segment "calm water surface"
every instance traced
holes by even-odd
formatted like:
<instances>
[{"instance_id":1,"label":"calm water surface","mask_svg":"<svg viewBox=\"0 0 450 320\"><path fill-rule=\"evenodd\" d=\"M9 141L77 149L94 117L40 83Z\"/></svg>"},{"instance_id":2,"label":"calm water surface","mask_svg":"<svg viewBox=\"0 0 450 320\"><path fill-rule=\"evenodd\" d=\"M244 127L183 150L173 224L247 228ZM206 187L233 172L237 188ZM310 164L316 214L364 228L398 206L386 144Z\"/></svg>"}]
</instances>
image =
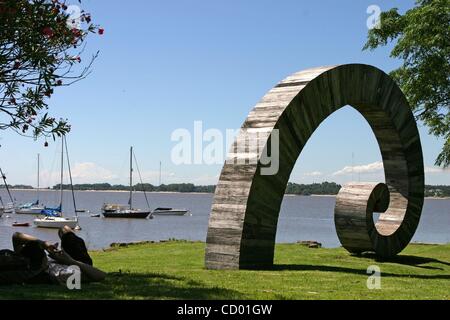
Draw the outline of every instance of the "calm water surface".
<instances>
[{"instance_id":1,"label":"calm water surface","mask_svg":"<svg viewBox=\"0 0 450 320\"><path fill-rule=\"evenodd\" d=\"M82 229L79 233L85 240L90 249L99 249L107 247L114 242L129 242L147 240L162 240L170 238L205 241L207 232L208 220L213 194L175 194L151 193L147 195L149 199L152 209L161 206L165 206L190 209L193 216L171 217L163 217L157 216L152 220L90 218L91 213L98 213L103 203L108 202L127 204L129 194L120 192L76 192L77 205L78 209L87 209L89 213L81 213L79 221ZM295 242L299 240L315 240L320 242L326 247L336 247L340 246L335 230L333 216L335 197L318 197L286 196L283 202L279 221L276 242L281 243ZM450 243L450 199L440 200L426 199L420 225L412 241L435 243ZM10 225L15 221L24 222L32 222L34 216L20 215L11 215L8 219L5 214L0 220L0 248L11 248L11 236L15 231L25 232L45 240L58 241L56 230L49 230L32 227L26 228L15 228ZM59 201L59 193L51 191L40 192L41 201L49 206L57 205ZM29 202L36 200L36 193L32 191L15 191L14 195L18 202ZM74 211L70 192L64 192L64 202L67 212L66 216L74 216ZM146 208L144 194L136 193L134 199L134 205L139 208ZM0 191L2 198L7 199L5 192Z\"/></svg>"}]
</instances>

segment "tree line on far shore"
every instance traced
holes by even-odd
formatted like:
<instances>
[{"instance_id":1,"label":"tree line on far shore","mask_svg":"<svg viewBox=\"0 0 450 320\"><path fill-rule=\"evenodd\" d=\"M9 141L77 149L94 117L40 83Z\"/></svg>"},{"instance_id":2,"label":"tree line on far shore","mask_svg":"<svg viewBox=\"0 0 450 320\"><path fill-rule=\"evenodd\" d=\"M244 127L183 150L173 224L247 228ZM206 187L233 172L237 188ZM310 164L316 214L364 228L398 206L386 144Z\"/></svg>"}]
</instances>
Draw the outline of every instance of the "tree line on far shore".
<instances>
[{"instance_id":1,"label":"tree line on far shore","mask_svg":"<svg viewBox=\"0 0 450 320\"><path fill-rule=\"evenodd\" d=\"M177 184L172 184L156 186L149 184L137 184L133 186L133 190L137 191L156 192L170 192L193 193L214 193L215 189L215 185L197 186L191 183L181 183ZM306 196L311 195L335 195L339 192L341 185L331 182L321 182L323 183L304 184L288 183L286 190L286 194L297 195L302 195ZM76 184L73 186L74 190L81 191L88 191L92 190L97 191L130 191L129 186L123 185L112 185L108 183L97 183L95 184ZM450 197L450 186L440 185L435 186L431 185L425 185L425 197ZM12 189L33 189L33 186L23 185L7 185ZM71 185L69 184L63 184L63 190L71 190ZM60 183L50 188L46 189L58 190L60 189ZM2 184L0 189L5 188Z\"/></svg>"}]
</instances>

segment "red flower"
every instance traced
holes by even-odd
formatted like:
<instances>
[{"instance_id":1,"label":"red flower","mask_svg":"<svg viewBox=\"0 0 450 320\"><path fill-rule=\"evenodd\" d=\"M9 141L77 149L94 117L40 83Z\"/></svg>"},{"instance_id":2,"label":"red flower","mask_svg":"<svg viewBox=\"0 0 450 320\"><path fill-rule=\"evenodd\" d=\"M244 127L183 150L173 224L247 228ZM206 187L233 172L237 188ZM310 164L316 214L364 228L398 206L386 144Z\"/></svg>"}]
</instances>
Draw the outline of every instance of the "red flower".
<instances>
[{"instance_id":1,"label":"red flower","mask_svg":"<svg viewBox=\"0 0 450 320\"><path fill-rule=\"evenodd\" d=\"M51 30L53 29L49 27L45 27L42 32L42 34L48 37L52 37L54 34L53 30Z\"/></svg>"},{"instance_id":2,"label":"red flower","mask_svg":"<svg viewBox=\"0 0 450 320\"><path fill-rule=\"evenodd\" d=\"M73 33L74 37L80 37L81 35L81 30L77 29L78 28L73 28L72 31L72 35Z\"/></svg>"},{"instance_id":3,"label":"red flower","mask_svg":"<svg viewBox=\"0 0 450 320\"><path fill-rule=\"evenodd\" d=\"M45 96L50 97L51 97L52 93L53 95L53 90L51 89L45 92Z\"/></svg>"},{"instance_id":4,"label":"red flower","mask_svg":"<svg viewBox=\"0 0 450 320\"><path fill-rule=\"evenodd\" d=\"M99 34L102 35L104 34L104 29L103 28L99 28L98 31Z\"/></svg>"},{"instance_id":5,"label":"red flower","mask_svg":"<svg viewBox=\"0 0 450 320\"><path fill-rule=\"evenodd\" d=\"M16 61L14 64L13 68L15 69L19 69L21 65L19 61Z\"/></svg>"}]
</instances>

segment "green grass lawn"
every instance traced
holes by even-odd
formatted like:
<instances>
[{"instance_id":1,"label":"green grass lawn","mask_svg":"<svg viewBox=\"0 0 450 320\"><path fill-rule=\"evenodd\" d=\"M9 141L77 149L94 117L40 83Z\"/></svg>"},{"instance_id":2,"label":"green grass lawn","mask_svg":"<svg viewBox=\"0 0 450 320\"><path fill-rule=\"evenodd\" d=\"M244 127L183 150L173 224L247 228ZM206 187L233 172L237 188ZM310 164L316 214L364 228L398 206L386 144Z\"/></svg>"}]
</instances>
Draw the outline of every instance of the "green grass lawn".
<instances>
[{"instance_id":1,"label":"green grass lawn","mask_svg":"<svg viewBox=\"0 0 450 320\"><path fill-rule=\"evenodd\" d=\"M64 287L52 286L22 286L0 287L0 298L7 299L207 299L450 299L450 245L411 245L392 261L376 261L374 256L368 255L360 257L352 256L343 249L312 249L296 244L279 244L276 248L274 269L266 271L213 271L204 269L204 243L196 242L167 242L161 243L136 245L91 253L97 266L108 273L108 279L104 283L83 285L81 291L70 291ZM378 265L381 269L381 290L367 290L366 282L368 277L366 271L369 265Z\"/></svg>"}]
</instances>

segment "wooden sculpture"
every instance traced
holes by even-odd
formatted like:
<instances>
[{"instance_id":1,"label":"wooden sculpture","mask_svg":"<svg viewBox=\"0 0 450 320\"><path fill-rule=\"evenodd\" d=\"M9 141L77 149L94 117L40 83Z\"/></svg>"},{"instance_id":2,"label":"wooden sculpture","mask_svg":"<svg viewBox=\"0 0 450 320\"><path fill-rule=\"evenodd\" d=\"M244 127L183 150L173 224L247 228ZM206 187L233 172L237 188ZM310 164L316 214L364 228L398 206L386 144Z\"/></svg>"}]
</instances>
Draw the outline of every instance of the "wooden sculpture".
<instances>
[{"instance_id":1,"label":"wooden sculpture","mask_svg":"<svg viewBox=\"0 0 450 320\"><path fill-rule=\"evenodd\" d=\"M275 238L280 208L290 174L300 153L310 137L320 124L331 114L342 107L349 105L359 111L369 123L377 139L383 159L386 184L356 183L344 186L337 197L335 212L335 222L338 236L343 246L351 252L373 251L378 255L388 257L399 253L411 240L419 223L424 197L424 171L421 145L416 123L405 96L392 79L382 71L372 66L359 64L313 68L293 74L271 89L253 109L244 123L225 163L216 189L209 222L205 260L206 268L215 269L264 268L273 265ZM275 138L279 143L278 170L272 174L263 173L267 165L265 156ZM377 222L373 223L372 212L382 212Z\"/></svg>"}]
</instances>

